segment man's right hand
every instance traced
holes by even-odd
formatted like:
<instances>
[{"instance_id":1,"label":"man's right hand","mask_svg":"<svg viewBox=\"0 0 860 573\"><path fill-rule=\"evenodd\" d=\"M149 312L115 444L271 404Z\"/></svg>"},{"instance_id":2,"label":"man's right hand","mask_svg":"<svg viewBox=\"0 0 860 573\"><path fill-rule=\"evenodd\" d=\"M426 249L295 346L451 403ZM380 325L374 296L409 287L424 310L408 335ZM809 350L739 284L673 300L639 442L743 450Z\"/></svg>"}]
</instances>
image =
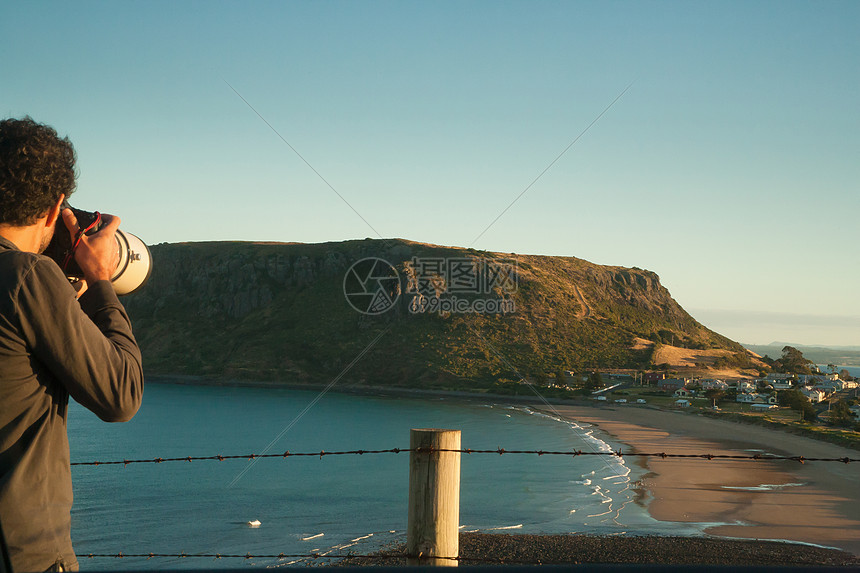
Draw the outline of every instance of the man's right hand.
<instances>
[{"instance_id":1,"label":"man's right hand","mask_svg":"<svg viewBox=\"0 0 860 573\"><path fill-rule=\"evenodd\" d=\"M99 231L91 235L83 235L75 251L75 259L83 272L85 280L90 284L102 280L110 280L119 262L119 252L115 234L120 224L119 217L103 214L102 219L105 224ZM64 209L62 213L63 220L71 235L73 241L79 230L78 222L71 209Z\"/></svg>"}]
</instances>

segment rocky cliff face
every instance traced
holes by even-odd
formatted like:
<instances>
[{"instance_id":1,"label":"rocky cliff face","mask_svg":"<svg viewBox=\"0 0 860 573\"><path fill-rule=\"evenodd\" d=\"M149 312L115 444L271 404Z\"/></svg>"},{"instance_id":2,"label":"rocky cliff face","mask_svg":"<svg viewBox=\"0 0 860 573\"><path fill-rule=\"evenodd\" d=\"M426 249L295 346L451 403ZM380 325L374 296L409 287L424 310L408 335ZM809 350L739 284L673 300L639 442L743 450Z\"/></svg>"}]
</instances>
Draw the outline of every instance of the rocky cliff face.
<instances>
[{"instance_id":1,"label":"rocky cliff face","mask_svg":"<svg viewBox=\"0 0 860 573\"><path fill-rule=\"evenodd\" d=\"M660 342L670 337L693 347L740 350L740 346L702 327L674 301L655 273L649 271L596 265L579 259L480 252L394 240L368 240L308 245L219 242L157 245L152 248L154 271L147 286L124 300L144 353L145 368L151 373L195 374L217 377L323 382L339 374L360 355L347 374L348 383L417 386L440 384L483 385L499 379L535 376L558 370L646 365L650 352L632 349L634 337ZM368 285L376 284L378 269L347 275L355 263L377 256L396 269L396 279L387 279L387 294L366 297L344 295L345 290L356 293L355 276L370 277ZM417 300L436 304L453 296L471 305L477 299L509 305L508 311L499 312L499 304L482 313L451 310L415 312Z\"/></svg>"}]
</instances>

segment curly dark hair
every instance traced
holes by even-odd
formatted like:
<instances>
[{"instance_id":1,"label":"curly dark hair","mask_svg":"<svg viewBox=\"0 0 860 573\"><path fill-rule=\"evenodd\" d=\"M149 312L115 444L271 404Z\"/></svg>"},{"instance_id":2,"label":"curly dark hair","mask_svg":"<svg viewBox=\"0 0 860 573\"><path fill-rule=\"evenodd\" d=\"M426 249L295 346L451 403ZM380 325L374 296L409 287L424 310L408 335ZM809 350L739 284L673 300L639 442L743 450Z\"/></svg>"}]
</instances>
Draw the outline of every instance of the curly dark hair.
<instances>
[{"instance_id":1,"label":"curly dark hair","mask_svg":"<svg viewBox=\"0 0 860 573\"><path fill-rule=\"evenodd\" d=\"M68 138L60 138L53 128L36 122L28 116L21 119L7 119L0 121L0 224L23 226L32 224L52 207L63 193L68 196L74 191L76 175L75 168L76 156L74 148Z\"/></svg>"}]
</instances>

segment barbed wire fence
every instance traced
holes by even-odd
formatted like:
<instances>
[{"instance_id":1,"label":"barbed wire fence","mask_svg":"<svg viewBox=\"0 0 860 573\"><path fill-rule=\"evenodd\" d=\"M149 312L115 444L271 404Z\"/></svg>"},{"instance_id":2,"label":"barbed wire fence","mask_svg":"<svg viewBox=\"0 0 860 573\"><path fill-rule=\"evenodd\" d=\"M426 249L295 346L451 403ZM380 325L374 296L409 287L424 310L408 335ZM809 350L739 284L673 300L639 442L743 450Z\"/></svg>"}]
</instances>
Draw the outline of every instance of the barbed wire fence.
<instances>
[{"instance_id":1,"label":"barbed wire fence","mask_svg":"<svg viewBox=\"0 0 860 573\"><path fill-rule=\"evenodd\" d=\"M802 463L809 462L836 462L845 464L860 462L860 458L840 457L808 457L801 455L743 454L681 453L653 452L593 451L571 450L567 451L549 450L510 450L502 448L490 449L394 448L389 449L299 452L286 452L275 454L249 454L170 457L160 457L148 459L130 459L103 461L71 462L72 466L130 465L134 464L151 463L156 464L174 462L243 460L252 461L263 459L284 459L300 457L319 457L334 456L414 453L457 453L471 455L475 454L555 456L562 456L574 458L582 456L617 457L643 457L667 459L736 460L761 461L790 461Z\"/></svg>"},{"instance_id":2,"label":"barbed wire fence","mask_svg":"<svg viewBox=\"0 0 860 573\"><path fill-rule=\"evenodd\" d=\"M352 553L336 554L323 552L303 554L291 554L287 553L271 554L230 554L180 553L176 554L162 553L120 553L115 554L105 553L100 554L96 553L83 554L77 556L91 559L100 558L112 558L116 559L133 558L144 558L148 560L154 558L172 558L176 559L197 558L205 558L215 560L234 558L243 560L262 559L294 559L299 561L310 560L333 560L337 559L346 561L358 559L371 559L385 561L403 560L408 556L404 554L356 554ZM484 558L458 556L454 557L442 556L434 556L433 559L460 562L491 563L507 563L512 561L488 557Z\"/></svg>"}]
</instances>

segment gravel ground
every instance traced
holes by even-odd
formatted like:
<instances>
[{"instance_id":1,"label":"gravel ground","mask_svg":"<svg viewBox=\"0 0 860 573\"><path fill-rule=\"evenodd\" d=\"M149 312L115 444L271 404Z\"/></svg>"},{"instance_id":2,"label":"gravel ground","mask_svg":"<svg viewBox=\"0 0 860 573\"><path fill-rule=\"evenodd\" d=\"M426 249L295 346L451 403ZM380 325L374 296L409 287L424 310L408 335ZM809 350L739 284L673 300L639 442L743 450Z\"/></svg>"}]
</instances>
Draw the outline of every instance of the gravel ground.
<instances>
[{"instance_id":1,"label":"gravel ground","mask_svg":"<svg viewBox=\"0 0 860 573\"><path fill-rule=\"evenodd\" d=\"M500 563L523 564L624 563L633 564L793 566L804 565L831 566L860 566L860 558L844 551L784 542L727 539L710 537L606 536L576 535L517 535L466 533L460 535L460 566L496 564ZM374 565L394 566L406 564L405 546L401 545L378 552L374 555L391 557L382 559L362 557L343 560L340 564L345 566Z\"/></svg>"}]
</instances>

